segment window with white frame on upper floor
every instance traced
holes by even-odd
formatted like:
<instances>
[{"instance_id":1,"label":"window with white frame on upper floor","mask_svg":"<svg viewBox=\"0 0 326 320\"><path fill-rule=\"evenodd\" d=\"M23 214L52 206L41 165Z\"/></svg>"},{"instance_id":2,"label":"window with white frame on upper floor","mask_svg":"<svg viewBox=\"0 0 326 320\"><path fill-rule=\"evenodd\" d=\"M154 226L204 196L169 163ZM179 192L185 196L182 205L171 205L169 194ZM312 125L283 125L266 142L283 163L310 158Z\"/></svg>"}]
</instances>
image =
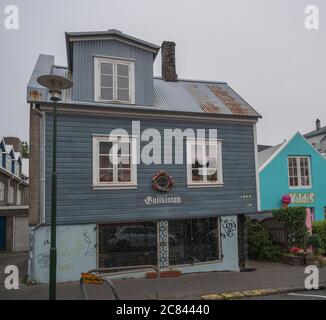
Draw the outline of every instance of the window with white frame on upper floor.
<instances>
[{"instance_id":1,"label":"window with white frame on upper floor","mask_svg":"<svg viewBox=\"0 0 326 320\"><path fill-rule=\"evenodd\" d=\"M187 180L188 186L219 185L223 185L222 160L222 142L219 140L207 140L191 139L187 139Z\"/></svg>"},{"instance_id":2,"label":"window with white frame on upper floor","mask_svg":"<svg viewBox=\"0 0 326 320\"><path fill-rule=\"evenodd\" d=\"M5 188L6 186L4 182L2 181L0 181L0 202L4 202L5 200Z\"/></svg>"},{"instance_id":3,"label":"window with white frame on upper floor","mask_svg":"<svg viewBox=\"0 0 326 320\"><path fill-rule=\"evenodd\" d=\"M93 136L93 187L115 188L116 187L135 187L137 183L136 145L136 138L125 136L114 136Z\"/></svg>"},{"instance_id":4,"label":"window with white frame on upper floor","mask_svg":"<svg viewBox=\"0 0 326 320\"><path fill-rule=\"evenodd\" d=\"M9 154L5 154L6 159L5 166L6 166L5 169L11 172L12 172L12 159L10 155Z\"/></svg>"},{"instance_id":5,"label":"window with white frame on upper floor","mask_svg":"<svg viewBox=\"0 0 326 320\"><path fill-rule=\"evenodd\" d=\"M95 101L109 102L113 102L131 104L135 104L134 83L134 61L122 60L100 57L95 57L94 62L94 87Z\"/></svg>"},{"instance_id":6,"label":"window with white frame on upper floor","mask_svg":"<svg viewBox=\"0 0 326 320\"><path fill-rule=\"evenodd\" d=\"M15 161L14 164L14 173L16 176L20 176L20 165L18 161Z\"/></svg>"},{"instance_id":7,"label":"window with white frame on upper floor","mask_svg":"<svg viewBox=\"0 0 326 320\"><path fill-rule=\"evenodd\" d=\"M17 185L17 205L21 205L22 203L22 194L21 189L19 185Z\"/></svg>"},{"instance_id":8,"label":"window with white frame on upper floor","mask_svg":"<svg viewBox=\"0 0 326 320\"><path fill-rule=\"evenodd\" d=\"M310 157L306 156L291 156L289 157L288 158L288 169L289 187L292 188L311 188L311 174Z\"/></svg>"},{"instance_id":9,"label":"window with white frame on upper floor","mask_svg":"<svg viewBox=\"0 0 326 320\"><path fill-rule=\"evenodd\" d=\"M10 204L14 204L14 187L9 184L8 193L8 203Z\"/></svg>"}]
</instances>

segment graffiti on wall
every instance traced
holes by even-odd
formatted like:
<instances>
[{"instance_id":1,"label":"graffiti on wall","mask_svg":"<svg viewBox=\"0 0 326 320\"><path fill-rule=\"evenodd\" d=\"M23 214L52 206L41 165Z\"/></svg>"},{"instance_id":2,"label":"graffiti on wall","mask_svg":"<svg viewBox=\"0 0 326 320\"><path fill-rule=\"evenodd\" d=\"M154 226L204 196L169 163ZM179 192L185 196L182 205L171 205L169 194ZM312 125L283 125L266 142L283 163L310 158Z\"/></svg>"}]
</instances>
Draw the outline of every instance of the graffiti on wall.
<instances>
[{"instance_id":1,"label":"graffiti on wall","mask_svg":"<svg viewBox=\"0 0 326 320\"><path fill-rule=\"evenodd\" d=\"M96 267L96 225L84 225L80 226L57 226L57 262L58 278L61 278L65 280L76 280L80 276L80 272L86 269ZM50 261L51 232L50 227L39 228L35 240L36 244L34 252L35 261L34 262L34 268L36 271L36 277L42 282L47 282L47 277Z\"/></svg>"},{"instance_id":2,"label":"graffiti on wall","mask_svg":"<svg viewBox=\"0 0 326 320\"><path fill-rule=\"evenodd\" d=\"M222 218L221 221L221 225L222 229L221 231L221 235L224 239L227 238L232 238L235 236L237 228L237 224L236 223L235 218L231 217L233 218L227 217L229 218Z\"/></svg>"}]
</instances>

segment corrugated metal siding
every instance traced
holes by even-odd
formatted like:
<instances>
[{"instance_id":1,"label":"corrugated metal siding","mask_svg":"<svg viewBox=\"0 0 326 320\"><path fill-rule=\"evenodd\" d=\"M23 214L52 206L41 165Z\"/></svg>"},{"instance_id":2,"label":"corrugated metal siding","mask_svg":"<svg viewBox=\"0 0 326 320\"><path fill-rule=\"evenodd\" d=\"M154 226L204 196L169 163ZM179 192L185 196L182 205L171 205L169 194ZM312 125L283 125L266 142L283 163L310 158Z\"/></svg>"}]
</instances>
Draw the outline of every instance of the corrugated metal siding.
<instances>
[{"instance_id":1,"label":"corrugated metal siding","mask_svg":"<svg viewBox=\"0 0 326 320\"><path fill-rule=\"evenodd\" d=\"M187 178L186 165L138 165L138 182L139 186L137 190L92 190L92 134L108 134L111 129L119 127L131 132L131 119L126 118L78 116L59 115L58 128L58 157L57 161L58 183L58 223L73 223L147 220L213 216L252 212L256 210L256 184L254 150L253 128L251 124L202 123L168 122L157 120L141 120L141 129L156 128L161 131L165 128L195 128L217 128L219 138L223 139L223 166L224 188L186 188ZM183 203L178 205L167 205L145 206L144 199L146 195L159 195L151 189L151 177L160 170L166 170L174 177L176 184L170 194L181 196ZM51 175L52 127L52 117L48 113L46 124L46 223L50 222ZM242 194L252 194L252 199L241 199ZM252 207L247 206L248 201L252 203Z\"/></svg>"},{"instance_id":2,"label":"corrugated metal siding","mask_svg":"<svg viewBox=\"0 0 326 320\"><path fill-rule=\"evenodd\" d=\"M153 105L153 54L149 52L133 46L114 40L97 40L95 41L91 41L73 42L73 80L74 84L73 89L73 100L86 101L94 101L94 55L102 55L122 58L133 59L135 60L135 102L139 105Z\"/></svg>"}]
</instances>

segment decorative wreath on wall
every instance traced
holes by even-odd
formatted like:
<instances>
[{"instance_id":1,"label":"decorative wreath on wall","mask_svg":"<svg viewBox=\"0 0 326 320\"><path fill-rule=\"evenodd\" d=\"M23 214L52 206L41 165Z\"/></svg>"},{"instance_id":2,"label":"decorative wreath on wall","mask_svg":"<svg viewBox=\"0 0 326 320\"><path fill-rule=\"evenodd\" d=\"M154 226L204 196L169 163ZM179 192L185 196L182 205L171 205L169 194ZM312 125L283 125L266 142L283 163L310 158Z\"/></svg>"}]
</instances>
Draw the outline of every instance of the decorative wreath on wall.
<instances>
[{"instance_id":1,"label":"decorative wreath on wall","mask_svg":"<svg viewBox=\"0 0 326 320\"><path fill-rule=\"evenodd\" d=\"M169 192L174 185L174 181L172 177L168 173L164 171L161 171L157 173L157 174L153 176L152 181L152 188L156 191L165 192Z\"/></svg>"}]
</instances>

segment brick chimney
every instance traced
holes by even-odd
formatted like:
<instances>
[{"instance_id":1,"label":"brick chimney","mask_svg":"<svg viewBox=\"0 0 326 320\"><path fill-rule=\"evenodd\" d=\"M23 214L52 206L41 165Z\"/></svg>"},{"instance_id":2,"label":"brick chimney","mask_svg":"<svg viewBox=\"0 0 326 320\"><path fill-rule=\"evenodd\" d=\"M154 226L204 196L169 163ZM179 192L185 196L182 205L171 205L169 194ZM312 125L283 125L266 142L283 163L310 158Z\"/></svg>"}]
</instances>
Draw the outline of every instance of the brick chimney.
<instances>
[{"instance_id":1,"label":"brick chimney","mask_svg":"<svg viewBox=\"0 0 326 320\"><path fill-rule=\"evenodd\" d=\"M319 131L321 126L320 120L318 119L317 118L315 124L316 122L316 130Z\"/></svg>"},{"instance_id":2,"label":"brick chimney","mask_svg":"<svg viewBox=\"0 0 326 320\"><path fill-rule=\"evenodd\" d=\"M178 79L176 72L175 57L175 42L165 41L164 40L161 47L162 65L162 76L163 80L168 81L177 81Z\"/></svg>"}]
</instances>

